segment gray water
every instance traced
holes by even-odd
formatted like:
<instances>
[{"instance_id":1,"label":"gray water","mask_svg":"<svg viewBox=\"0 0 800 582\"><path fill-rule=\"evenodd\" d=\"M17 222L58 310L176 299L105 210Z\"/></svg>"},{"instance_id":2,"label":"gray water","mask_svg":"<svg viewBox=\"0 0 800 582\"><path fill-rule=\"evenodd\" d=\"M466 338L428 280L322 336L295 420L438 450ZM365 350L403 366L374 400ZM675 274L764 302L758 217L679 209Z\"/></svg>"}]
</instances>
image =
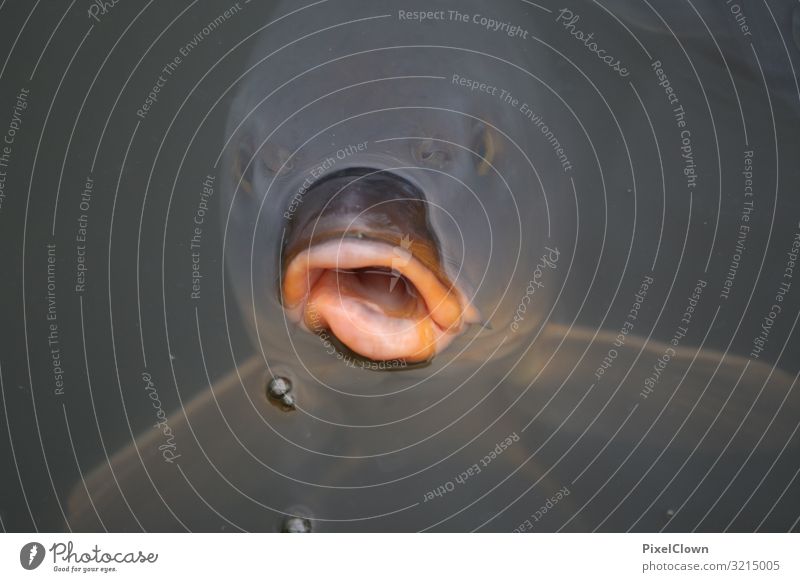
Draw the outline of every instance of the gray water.
<instances>
[{"instance_id":1,"label":"gray water","mask_svg":"<svg viewBox=\"0 0 800 582\"><path fill-rule=\"evenodd\" d=\"M0 234L8 268L3 287L0 519L8 531L274 531L298 526L289 516L303 517L314 531L785 531L798 529L798 292L794 269L800 234L799 118L800 14L797 3L653 2L435 2L433 6L330 0L307 5L290 2L211 2L153 6L7 2L0 9L3 55L0 131L13 142L0 152ZM278 293L282 236L308 176L359 166L392 170L423 188L450 273L468 289L486 324L473 326L427 365L378 370L285 320ZM267 381L276 376L290 381L293 409L267 398ZM436 12L422 23L410 13L424 9Z\"/></svg>"}]
</instances>

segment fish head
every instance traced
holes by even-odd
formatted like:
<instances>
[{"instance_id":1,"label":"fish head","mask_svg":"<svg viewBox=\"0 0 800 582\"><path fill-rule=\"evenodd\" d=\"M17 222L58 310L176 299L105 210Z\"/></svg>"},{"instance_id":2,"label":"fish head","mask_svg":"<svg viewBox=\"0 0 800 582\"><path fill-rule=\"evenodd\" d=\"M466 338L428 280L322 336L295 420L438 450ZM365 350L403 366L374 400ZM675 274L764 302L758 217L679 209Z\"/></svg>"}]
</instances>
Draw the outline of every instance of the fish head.
<instances>
[{"instance_id":1,"label":"fish head","mask_svg":"<svg viewBox=\"0 0 800 582\"><path fill-rule=\"evenodd\" d=\"M272 352L297 356L296 330L313 332L370 361L427 362L444 351L455 356L476 342L495 347L504 335L516 335L505 350L545 320L558 288L555 277L537 291L535 306L523 303L524 318L518 312L537 261L556 247L549 237L552 207L530 156L529 129L510 135L506 130L520 125L520 112L491 96L480 98L464 87L457 72L444 78L440 70L472 70L477 78L496 79L491 58L476 62L474 56L422 46L403 50L402 59L388 51L363 49L370 44L361 37L355 49L325 63L324 74L298 74L298 62L269 61L253 67L231 107L225 167L231 170L222 199L228 280L256 341L262 346L276 337Z\"/></svg>"}]
</instances>

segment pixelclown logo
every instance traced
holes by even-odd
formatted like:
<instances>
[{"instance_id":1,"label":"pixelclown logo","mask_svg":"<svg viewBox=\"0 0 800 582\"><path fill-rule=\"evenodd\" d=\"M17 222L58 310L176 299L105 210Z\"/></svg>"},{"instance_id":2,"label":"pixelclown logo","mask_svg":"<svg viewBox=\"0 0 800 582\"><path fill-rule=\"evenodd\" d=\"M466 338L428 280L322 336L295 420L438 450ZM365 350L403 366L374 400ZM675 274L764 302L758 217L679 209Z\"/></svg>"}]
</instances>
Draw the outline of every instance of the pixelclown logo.
<instances>
[{"instance_id":1,"label":"pixelclown logo","mask_svg":"<svg viewBox=\"0 0 800 582\"><path fill-rule=\"evenodd\" d=\"M45 557L45 549L42 544L35 542L30 542L23 546L20 552L20 562L22 567L27 570L33 570L40 566Z\"/></svg>"}]
</instances>

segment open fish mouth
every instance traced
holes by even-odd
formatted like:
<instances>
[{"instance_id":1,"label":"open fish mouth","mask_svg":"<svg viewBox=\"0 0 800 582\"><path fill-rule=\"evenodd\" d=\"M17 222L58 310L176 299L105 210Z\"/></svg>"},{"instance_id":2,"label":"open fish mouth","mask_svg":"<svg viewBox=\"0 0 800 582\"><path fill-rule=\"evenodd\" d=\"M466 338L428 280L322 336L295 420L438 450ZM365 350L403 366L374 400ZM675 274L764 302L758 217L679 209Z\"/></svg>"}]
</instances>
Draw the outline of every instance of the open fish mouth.
<instances>
[{"instance_id":1,"label":"open fish mouth","mask_svg":"<svg viewBox=\"0 0 800 582\"><path fill-rule=\"evenodd\" d=\"M426 361L441 351L469 324L478 321L478 313L462 291L444 272L438 241L428 221L427 206L423 196L411 183L389 172L364 169L352 169L323 179L309 190L302 205L291 222L283 257L283 279L281 288L284 308L290 318L316 334L328 329L353 352L372 360Z\"/></svg>"}]
</instances>

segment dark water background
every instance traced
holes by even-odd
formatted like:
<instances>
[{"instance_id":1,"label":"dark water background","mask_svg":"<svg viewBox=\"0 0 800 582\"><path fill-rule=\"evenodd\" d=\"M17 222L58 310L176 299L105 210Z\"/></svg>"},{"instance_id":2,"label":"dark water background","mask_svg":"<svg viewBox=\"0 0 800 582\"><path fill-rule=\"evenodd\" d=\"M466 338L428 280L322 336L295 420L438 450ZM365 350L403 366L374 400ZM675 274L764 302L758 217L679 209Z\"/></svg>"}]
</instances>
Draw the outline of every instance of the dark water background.
<instances>
[{"instance_id":1,"label":"dark water background","mask_svg":"<svg viewBox=\"0 0 800 582\"><path fill-rule=\"evenodd\" d=\"M579 531L785 531L798 529L798 323L800 296L791 250L800 233L800 89L800 13L797 2L505 2L367 3L333 0L311 4L264 2L118 3L103 10L81 1L0 3L0 133L10 139L1 170L0 242L4 258L1 339L0 518L5 531L279 530L288 514L309 517L314 531L384 530ZM377 163L388 155L415 167L401 171L426 186L448 256L460 265L490 326L471 329L428 366L379 373L342 360L319 338L285 325L276 294L283 215L298 185L320 159L364 140L370 147L338 165ZM286 412L264 397L270 373L290 378L297 408ZM454 74L511 92L516 103L452 82ZM573 31L588 33L627 73L606 65ZM442 10L443 18L421 23L401 17L399 11ZM543 127L525 116L523 103L542 118L564 151L562 160ZM558 263L543 267L545 248L558 248ZM193 269L201 273L199 298L192 297ZM486 29L481 15L510 27ZM678 101L669 103L662 69ZM388 110L329 126L367 111ZM155 85L157 101L142 109ZM289 168L276 170L297 149Z\"/></svg>"}]
</instances>

